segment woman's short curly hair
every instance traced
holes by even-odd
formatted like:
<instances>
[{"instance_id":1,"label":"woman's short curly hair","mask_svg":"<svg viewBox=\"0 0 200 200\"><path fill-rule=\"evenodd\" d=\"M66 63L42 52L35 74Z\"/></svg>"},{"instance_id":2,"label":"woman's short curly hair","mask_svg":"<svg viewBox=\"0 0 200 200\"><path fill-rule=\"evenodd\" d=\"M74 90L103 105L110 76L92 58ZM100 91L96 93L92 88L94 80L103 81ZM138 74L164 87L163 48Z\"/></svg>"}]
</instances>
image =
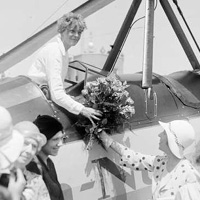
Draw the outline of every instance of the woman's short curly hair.
<instances>
[{"instance_id":1,"label":"woman's short curly hair","mask_svg":"<svg viewBox=\"0 0 200 200\"><path fill-rule=\"evenodd\" d=\"M71 13L64 14L57 22L57 29L58 33L63 33L66 29L70 30L74 30L76 28L82 32L86 27L86 24L82 16L79 14L74 13L70 12Z\"/></svg>"}]
</instances>

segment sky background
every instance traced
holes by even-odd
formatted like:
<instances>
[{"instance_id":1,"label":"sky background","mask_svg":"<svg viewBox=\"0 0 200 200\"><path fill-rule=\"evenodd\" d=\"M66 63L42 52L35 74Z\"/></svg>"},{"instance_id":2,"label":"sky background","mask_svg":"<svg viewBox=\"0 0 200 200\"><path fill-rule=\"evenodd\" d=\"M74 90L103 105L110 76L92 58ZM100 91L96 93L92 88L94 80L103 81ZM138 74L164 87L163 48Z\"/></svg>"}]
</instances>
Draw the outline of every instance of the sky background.
<instances>
[{"instance_id":1,"label":"sky background","mask_svg":"<svg viewBox=\"0 0 200 200\"><path fill-rule=\"evenodd\" d=\"M16 0L0 0L0 22L1 26L0 49L0 54L5 53L31 36L43 28L55 21L65 13L70 11L86 1L82 0ZM99 52L103 48L108 52L116 37L128 10L133 0L117 0L106 7L100 10L86 19L87 29L84 33L78 45L70 49L70 55L77 55L87 50L89 44L93 43L95 52ZM163 10L159 2L155 11L154 34L153 70L153 72L163 75L171 73L175 71L184 70L191 70L192 68ZM144 18L135 24L132 28L122 51L124 55L124 73L134 73L142 70L144 30ZM198 43L200 43L200 11L199 13L200 4L200 0L179 0L178 3ZM22 74L26 74L28 69L35 57L36 53L35 53L6 72L6 75L11 76ZM135 20L145 15L145 0L143 0L136 15ZM200 60L200 53L199 53L187 31L184 33L186 33L196 55L198 60ZM181 24L183 29L186 30L174 4L169 0L169 1Z\"/></svg>"}]
</instances>

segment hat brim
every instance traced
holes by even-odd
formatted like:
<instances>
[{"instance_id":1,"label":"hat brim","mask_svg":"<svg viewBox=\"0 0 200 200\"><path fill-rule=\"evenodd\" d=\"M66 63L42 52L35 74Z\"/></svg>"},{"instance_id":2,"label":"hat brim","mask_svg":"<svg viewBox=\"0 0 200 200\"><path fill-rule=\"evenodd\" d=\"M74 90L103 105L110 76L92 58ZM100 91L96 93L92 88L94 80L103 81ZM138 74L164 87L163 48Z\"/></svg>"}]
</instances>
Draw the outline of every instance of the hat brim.
<instances>
[{"instance_id":1,"label":"hat brim","mask_svg":"<svg viewBox=\"0 0 200 200\"><path fill-rule=\"evenodd\" d=\"M22 150L24 143L24 138L17 130L13 130L12 135L10 139L6 144L1 147L0 148L1 153L6 156L2 156L0 167L2 168L6 168L9 167L10 164L16 161L20 154Z\"/></svg>"},{"instance_id":2,"label":"hat brim","mask_svg":"<svg viewBox=\"0 0 200 200\"><path fill-rule=\"evenodd\" d=\"M34 133L30 132L32 133L26 135L25 138L31 138L36 141L38 145L37 152L41 150L41 149L47 142L46 136L40 133Z\"/></svg>"},{"instance_id":3,"label":"hat brim","mask_svg":"<svg viewBox=\"0 0 200 200\"><path fill-rule=\"evenodd\" d=\"M172 153L178 158L182 159L184 156L183 149L179 147L177 143L176 144L176 139L174 134L173 134L169 128L169 123L160 122L159 120L159 123L166 132L168 141L168 145Z\"/></svg>"}]
</instances>

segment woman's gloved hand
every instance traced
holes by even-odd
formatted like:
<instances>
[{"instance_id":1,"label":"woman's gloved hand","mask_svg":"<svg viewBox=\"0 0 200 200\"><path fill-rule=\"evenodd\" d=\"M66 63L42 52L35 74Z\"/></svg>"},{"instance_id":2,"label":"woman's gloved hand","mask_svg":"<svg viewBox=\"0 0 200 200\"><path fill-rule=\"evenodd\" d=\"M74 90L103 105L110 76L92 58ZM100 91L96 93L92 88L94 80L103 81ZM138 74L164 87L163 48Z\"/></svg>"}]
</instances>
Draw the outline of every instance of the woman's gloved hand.
<instances>
[{"instance_id":1,"label":"woman's gloved hand","mask_svg":"<svg viewBox=\"0 0 200 200\"><path fill-rule=\"evenodd\" d=\"M113 142L113 140L109 135L108 137L108 133L107 135L105 131L102 131L102 132L99 136L101 140L102 140L104 144L107 149L110 147Z\"/></svg>"}]
</instances>

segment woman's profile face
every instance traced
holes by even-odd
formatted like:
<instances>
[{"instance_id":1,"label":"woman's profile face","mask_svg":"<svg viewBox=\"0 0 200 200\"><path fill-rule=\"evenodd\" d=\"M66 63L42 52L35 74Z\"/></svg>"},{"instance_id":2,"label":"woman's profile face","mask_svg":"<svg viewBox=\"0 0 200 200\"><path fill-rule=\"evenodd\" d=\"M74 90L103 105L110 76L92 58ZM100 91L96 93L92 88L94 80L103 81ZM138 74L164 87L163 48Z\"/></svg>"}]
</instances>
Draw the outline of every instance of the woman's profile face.
<instances>
[{"instance_id":1,"label":"woman's profile face","mask_svg":"<svg viewBox=\"0 0 200 200\"><path fill-rule=\"evenodd\" d=\"M159 149L164 152L166 153L166 151L167 153L169 148L168 144L168 140L167 135L165 131L162 132L158 135L160 139L159 145Z\"/></svg>"},{"instance_id":2,"label":"woman's profile face","mask_svg":"<svg viewBox=\"0 0 200 200\"><path fill-rule=\"evenodd\" d=\"M47 155L47 156L50 155L55 156L57 155L60 148L63 144L63 139L64 135L62 131L59 131L59 132L55 134L52 138L47 141L46 145L44 145L42 149L43 153Z\"/></svg>"},{"instance_id":3,"label":"woman's profile face","mask_svg":"<svg viewBox=\"0 0 200 200\"><path fill-rule=\"evenodd\" d=\"M38 148L38 143L32 138L25 138L24 145L24 146L20 155L16 162L16 164L19 168L23 168L32 160L36 153Z\"/></svg>"}]
</instances>

